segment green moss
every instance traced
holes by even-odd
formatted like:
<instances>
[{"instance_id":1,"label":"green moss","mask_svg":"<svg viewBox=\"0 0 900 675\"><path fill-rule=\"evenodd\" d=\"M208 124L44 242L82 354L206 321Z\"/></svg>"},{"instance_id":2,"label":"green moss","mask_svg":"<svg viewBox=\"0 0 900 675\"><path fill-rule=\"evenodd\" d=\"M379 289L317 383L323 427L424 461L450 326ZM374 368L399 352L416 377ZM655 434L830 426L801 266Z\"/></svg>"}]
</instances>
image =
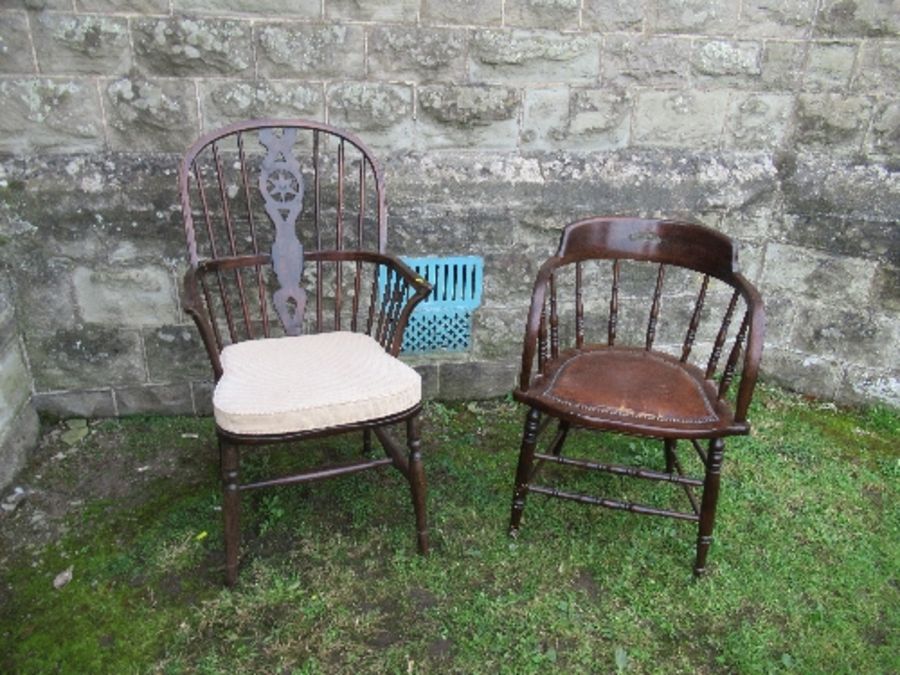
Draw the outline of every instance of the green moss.
<instances>
[{"instance_id":1,"label":"green moss","mask_svg":"<svg viewBox=\"0 0 900 675\"><path fill-rule=\"evenodd\" d=\"M691 525L530 497L520 537L512 542L505 532L524 411L509 402L428 406L424 428L432 556L415 555L409 491L400 474L388 469L334 481L249 494L244 501L244 555L239 588L223 591L220 520L214 440L209 420L143 417L97 423L80 453L83 468L106 466L127 476L146 464L154 476L132 482L127 494L92 499L69 519L69 532L60 542L11 563L3 573L0 624L0 670L11 672L361 672L896 672L899 598L895 578L900 549L897 434L900 415L890 409L841 410L762 386L753 407L754 434L729 442L710 575L699 582L690 577L695 533ZM319 460L357 456L360 444L356 437L246 455L246 477L262 476ZM677 505L684 495L655 486L546 468L545 481L657 504ZM574 434L570 454L662 463L660 444L613 436L602 453L589 434ZM72 565L74 580L58 591L51 588L54 575Z\"/></svg>"}]
</instances>

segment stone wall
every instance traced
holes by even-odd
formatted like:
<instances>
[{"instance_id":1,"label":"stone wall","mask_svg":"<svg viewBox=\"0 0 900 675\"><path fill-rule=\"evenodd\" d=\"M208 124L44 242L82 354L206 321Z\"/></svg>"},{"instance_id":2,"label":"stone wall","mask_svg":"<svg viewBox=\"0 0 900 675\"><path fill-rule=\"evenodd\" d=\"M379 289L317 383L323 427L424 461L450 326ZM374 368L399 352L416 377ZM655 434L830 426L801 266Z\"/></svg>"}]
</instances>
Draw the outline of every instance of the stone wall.
<instances>
[{"instance_id":1,"label":"stone wall","mask_svg":"<svg viewBox=\"0 0 900 675\"><path fill-rule=\"evenodd\" d=\"M28 452L36 442L39 428L37 416L31 403L31 381L21 347L10 297L9 286L5 278L0 277L0 490L12 480L16 472L24 466Z\"/></svg>"},{"instance_id":2,"label":"stone wall","mask_svg":"<svg viewBox=\"0 0 900 675\"><path fill-rule=\"evenodd\" d=\"M177 157L200 132L228 121L259 116L303 116L351 128L373 145L386 164L393 251L410 254L484 255L487 279L470 354L421 360L430 396L500 395L512 386L530 285L539 262L553 251L561 225L588 214L622 213L684 217L704 222L740 240L745 269L767 298L771 326L764 363L765 376L820 397L900 404L900 162L900 14L895 0L649 0L48 0L7 0L0 12L0 254L15 283L17 316L31 370L36 408L62 415L119 415L144 411L208 411L209 371L199 340L179 307L177 287L184 257L175 187Z\"/></svg>"}]
</instances>

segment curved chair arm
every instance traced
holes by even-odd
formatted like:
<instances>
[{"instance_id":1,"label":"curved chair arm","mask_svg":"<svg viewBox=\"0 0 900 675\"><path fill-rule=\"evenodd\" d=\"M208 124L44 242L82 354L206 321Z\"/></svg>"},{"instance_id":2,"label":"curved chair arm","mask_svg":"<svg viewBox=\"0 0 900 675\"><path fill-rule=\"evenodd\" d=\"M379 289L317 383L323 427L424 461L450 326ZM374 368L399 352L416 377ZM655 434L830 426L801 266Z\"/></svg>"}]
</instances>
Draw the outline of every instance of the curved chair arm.
<instances>
[{"instance_id":1,"label":"curved chair arm","mask_svg":"<svg viewBox=\"0 0 900 675\"><path fill-rule=\"evenodd\" d=\"M747 303L747 310L750 315L747 342L745 349L740 385L738 390L735 408L735 423L746 423L748 410L755 386L758 374L766 327L766 320L763 302L759 293L753 285L740 274L735 274L736 285Z\"/></svg>"},{"instance_id":2,"label":"curved chair arm","mask_svg":"<svg viewBox=\"0 0 900 675\"><path fill-rule=\"evenodd\" d=\"M223 372L219 354L220 350L204 303L201 299L198 284L198 270L191 266L184 275L183 284L182 304L185 311L195 322L213 368L215 381L219 380Z\"/></svg>"},{"instance_id":3,"label":"curved chair arm","mask_svg":"<svg viewBox=\"0 0 900 675\"><path fill-rule=\"evenodd\" d=\"M561 263L562 259L558 257L552 257L543 264L539 271L533 288L531 305L527 319L523 348L519 387L523 391L529 388L535 353L539 347L539 334L542 314L550 280L555 270Z\"/></svg>"},{"instance_id":4,"label":"curved chair arm","mask_svg":"<svg viewBox=\"0 0 900 675\"><path fill-rule=\"evenodd\" d=\"M432 290L432 286L401 260L394 255L365 251L339 250L312 252L305 258L310 261L325 261L332 262L343 261L354 262L358 261L376 263L387 267L404 282L404 288L380 304L379 311L374 318L373 326L374 338L380 342L387 352L393 356L397 356L401 348L404 334L410 315L418 303L425 299Z\"/></svg>"}]
</instances>

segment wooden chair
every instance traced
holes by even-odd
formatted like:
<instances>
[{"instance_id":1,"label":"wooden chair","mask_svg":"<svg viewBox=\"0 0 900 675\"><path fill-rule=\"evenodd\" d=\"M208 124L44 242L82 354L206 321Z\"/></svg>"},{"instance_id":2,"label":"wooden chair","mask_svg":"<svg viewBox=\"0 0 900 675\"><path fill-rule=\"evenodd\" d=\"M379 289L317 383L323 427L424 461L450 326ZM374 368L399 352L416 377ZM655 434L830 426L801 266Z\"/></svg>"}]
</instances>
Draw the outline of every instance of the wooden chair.
<instances>
[{"instance_id":1,"label":"wooden chair","mask_svg":"<svg viewBox=\"0 0 900 675\"><path fill-rule=\"evenodd\" d=\"M418 419L421 403L421 379L414 370L397 359L407 321L414 306L428 295L431 287L398 259L385 254L387 228L382 170L365 145L353 135L324 124L300 120L257 120L231 125L204 136L188 150L180 166L179 187L190 265L184 279L184 309L195 321L211 362L215 381L213 405L221 459L227 585L236 583L240 537L239 504L243 491L329 478L392 464L407 478L411 487L419 552L427 553L425 481L421 459ZM365 458L282 477L240 483L240 453L250 447L362 430ZM397 423L405 423L407 453L387 429ZM385 449L386 458L368 456L373 432Z\"/></svg>"},{"instance_id":2,"label":"wooden chair","mask_svg":"<svg viewBox=\"0 0 900 675\"><path fill-rule=\"evenodd\" d=\"M642 514L657 515L699 523L694 572L699 576L705 571L715 518L725 437L749 433L747 413L757 376L765 325L763 305L757 290L739 273L735 244L721 234L700 225L662 220L594 217L570 224L563 232L557 253L541 266L534 288L523 347L521 377L513 397L528 406L513 495L510 534L517 536L528 492ZM545 463L679 485L686 491L691 511L678 511L577 493L535 484L536 471ZM665 468L647 468L565 457L561 451L572 428L662 439ZM686 476L675 451L681 439L697 451L705 470L702 478ZM554 419L556 430L543 452L536 451L539 438ZM595 303L589 290L608 283L610 294ZM726 399L738 371L740 376L734 409ZM588 340L591 330L604 333L600 343ZM625 310L639 300L645 309L637 313ZM631 327L636 334L630 346L625 335ZM662 347L654 346L661 331L665 331ZM675 278L672 290L666 290L666 277ZM641 286L650 286L645 295L635 290ZM703 489L699 501L694 489Z\"/></svg>"}]
</instances>

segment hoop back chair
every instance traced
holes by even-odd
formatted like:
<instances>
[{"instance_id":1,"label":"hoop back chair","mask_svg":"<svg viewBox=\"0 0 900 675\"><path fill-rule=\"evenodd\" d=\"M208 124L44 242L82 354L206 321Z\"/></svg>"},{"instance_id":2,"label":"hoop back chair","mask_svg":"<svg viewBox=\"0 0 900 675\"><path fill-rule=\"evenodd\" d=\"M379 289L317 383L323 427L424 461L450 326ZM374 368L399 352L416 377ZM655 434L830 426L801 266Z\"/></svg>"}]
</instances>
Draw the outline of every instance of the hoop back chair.
<instances>
[{"instance_id":1,"label":"hoop back chair","mask_svg":"<svg viewBox=\"0 0 900 675\"><path fill-rule=\"evenodd\" d=\"M221 462L227 585L236 583L240 537L239 504L243 491L329 478L391 464L406 477L411 487L419 552L427 553L425 481L420 454L418 419L421 403L420 375L397 359L409 313L430 292L430 286L401 261L385 253L387 228L382 170L366 146L355 135L324 124L301 120L256 120L233 124L202 137L185 153L178 180L190 266L184 278L184 308L195 322L210 360L215 380L213 405ZM364 457L350 462L248 483L240 482L240 453L248 447L362 430ZM389 431L390 425L405 423L406 450ZM382 443L386 456L378 459L370 455L372 433Z\"/></svg>"},{"instance_id":2,"label":"hoop back chair","mask_svg":"<svg viewBox=\"0 0 900 675\"><path fill-rule=\"evenodd\" d=\"M593 217L566 226L556 254L542 265L536 279L525 333L520 380L513 396L528 407L514 487L509 534L517 536L528 492L640 514L663 516L699 523L694 574L703 574L712 537L726 436L748 434L747 413L756 381L764 336L765 316L759 293L739 272L736 247L726 236L700 225L663 220ZM691 510L680 511L568 491L534 482L543 463L677 485L684 488ZM664 467L648 468L566 457L562 450L573 428L662 439ZM679 441L687 442L698 453L704 469L702 478L686 475L676 452ZM733 408L728 396L736 375L741 375ZM610 291L595 301L590 290L608 285ZM674 279L671 289L665 289L668 278Z\"/></svg>"}]
</instances>

